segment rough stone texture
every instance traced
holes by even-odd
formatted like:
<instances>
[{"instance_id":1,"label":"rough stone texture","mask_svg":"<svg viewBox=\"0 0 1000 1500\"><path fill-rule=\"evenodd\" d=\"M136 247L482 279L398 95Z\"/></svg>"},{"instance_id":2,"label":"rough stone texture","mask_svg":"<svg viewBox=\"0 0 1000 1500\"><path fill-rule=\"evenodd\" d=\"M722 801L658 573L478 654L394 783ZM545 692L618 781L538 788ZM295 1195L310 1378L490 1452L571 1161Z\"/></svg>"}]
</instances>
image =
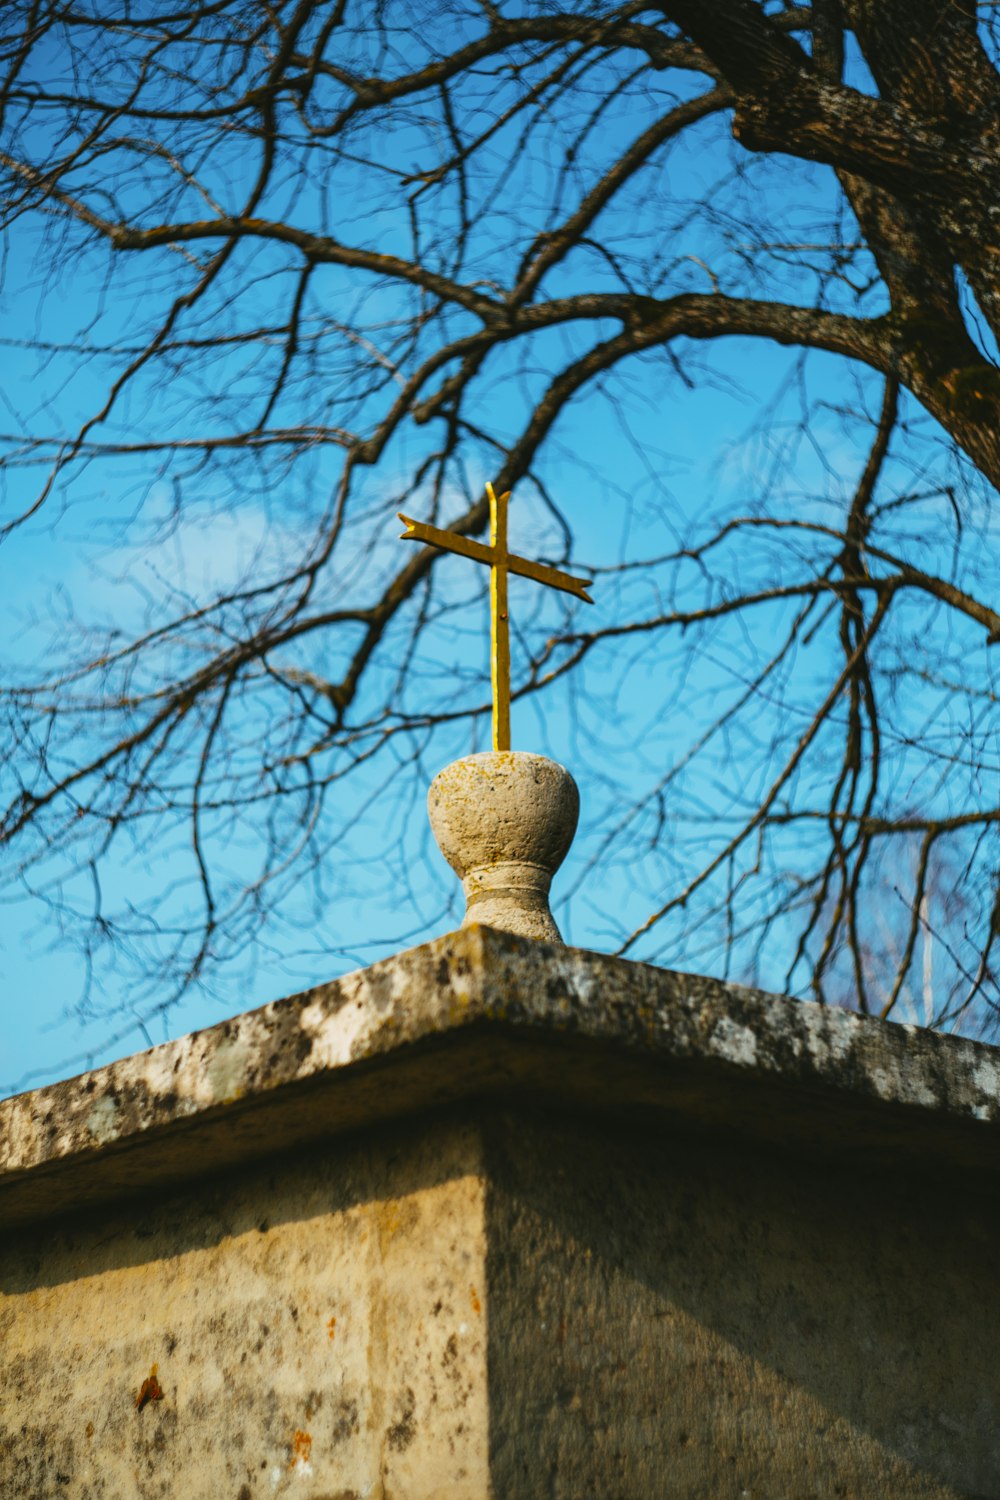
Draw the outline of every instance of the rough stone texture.
<instances>
[{"instance_id":1,"label":"rough stone texture","mask_svg":"<svg viewBox=\"0 0 1000 1500\"><path fill-rule=\"evenodd\" d=\"M477 1132L438 1126L413 1137L348 1143L200 1186L198 1191L138 1202L41 1229L0 1248L0 1340L4 1380L0 1412L0 1494L7 1500L256 1500L287 1495L319 1500L420 1496L476 1500L488 1491L484 1308L484 1183ZM135 1404L154 1366L161 1399Z\"/></svg>"},{"instance_id":2,"label":"rough stone texture","mask_svg":"<svg viewBox=\"0 0 1000 1500\"><path fill-rule=\"evenodd\" d=\"M986 1127L1000 1123L1000 1053L995 1048L578 950L550 947L472 926L337 980L56 1085L0 1101L0 1219L8 1223L259 1157L261 1153L445 1103L516 1089L615 1113L735 1126L784 1145L895 1163L903 1157L990 1173L1000 1169L996 1132Z\"/></svg>"},{"instance_id":3,"label":"rough stone texture","mask_svg":"<svg viewBox=\"0 0 1000 1500\"><path fill-rule=\"evenodd\" d=\"M37 1500L251 1500L288 1493L309 1500L523 1500L883 1500L995 1500L1000 1493L1000 1374L995 1249L1000 1237L1000 1068L995 1050L473 927L332 984L75 1080L0 1104L4 1165L0 1180L0 1495ZM154 1367L159 1398L135 1404Z\"/></svg>"},{"instance_id":4,"label":"rough stone texture","mask_svg":"<svg viewBox=\"0 0 1000 1500\"><path fill-rule=\"evenodd\" d=\"M476 923L524 937L550 942L562 941L547 901L552 879L571 846L579 815L579 793L574 779L562 765L536 754L509 751L480 753L450 764L435 777L427 794L431 828L445 858L462 880L467 906L463 926Z\"/></svg>"},{"instance_id":5,"label":"rough stone texture","mask_svg":"<svg viewBox=\"0 0 1000 1500\"><path fill-rule=\"evenodd\" d=\"M1000 1215L969 1188L841 1169L789 1170L788 1161L747 1142L640 1137L590 1120L508 1117L488 1129L488 1304L492 1493L507 1500L624 1500L836 1500L939 1500L1000 1495L1000 1365L997 1360L998 1294L993 1256Z\"/></svg>"}]
</instances>

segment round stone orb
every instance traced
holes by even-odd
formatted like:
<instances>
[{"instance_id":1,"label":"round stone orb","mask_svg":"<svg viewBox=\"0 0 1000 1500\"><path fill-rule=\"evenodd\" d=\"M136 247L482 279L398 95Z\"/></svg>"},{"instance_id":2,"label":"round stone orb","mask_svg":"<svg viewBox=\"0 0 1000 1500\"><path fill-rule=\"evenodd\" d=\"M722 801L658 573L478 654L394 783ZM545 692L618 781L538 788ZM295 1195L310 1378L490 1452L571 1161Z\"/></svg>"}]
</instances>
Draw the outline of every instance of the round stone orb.
<instances>
[{"instance_id":1,"label":"round stone orb","mask_svg":"<svg viewBox=\"0 0 1000 1500\"><path fill-rule=\"evenodd\" d=\"M427 797L431 829L445 858L462 881L467 905L463 925L479 923L523 936L555 942L562 941L549 908L548 895L552 878L570 848L579 818L579 793L575 782L565 767L540 755L523 752L485 752L460 759L444 768L433 780Z\"/></svg>"}]
</instances>

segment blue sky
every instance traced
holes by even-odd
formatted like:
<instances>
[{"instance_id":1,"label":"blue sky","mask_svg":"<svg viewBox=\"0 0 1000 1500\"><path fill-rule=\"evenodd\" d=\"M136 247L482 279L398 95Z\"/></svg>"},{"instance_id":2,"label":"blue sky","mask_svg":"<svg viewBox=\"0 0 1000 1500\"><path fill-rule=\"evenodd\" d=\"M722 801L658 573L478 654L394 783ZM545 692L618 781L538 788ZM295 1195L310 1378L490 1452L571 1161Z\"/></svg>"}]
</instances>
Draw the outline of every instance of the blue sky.
<instances>
[{"instance_id":1,"label":"blue sky","mask_svg":"<svg viewBox=\"0 0 1000 1500\"><path fill-rule=\"evenodd\" d=\"M325 979L456 926L461 914L460 891L427 831L422 786L414 786L398 833L410 879L397 904L386 896L379 873L366 868L364 842L380 844L378 798L365 823L366 836L347 854L341 874L356 891L342 891L312 940L299 929L311 916L303 909L272 935L273 947L227 992L193 997L137 1028L136 1021L156 1008L146 997L132 1010L126 984L104 997L109 1016L82 1022L72 1013L82 987L78 955L64 946L45 909L31 899L4 910L1 966L9 1006L0 1049L0 1081L30 1087L199 1027ZM584 804L583 830L555 884L554 908L567 941L606 951L620 927L647 915L648 891L637 863L621 856L589 870L607 826L587 827L587 805L600 781L620 783L623 797L636 781L636 752L649 780L684 746L686 725L649 719L643 708L660 690L656 680L676 669L672 656L641 642L618 687L618 722L594 722L565 696L513 704L513 745L550 754L574 770ZM131 607L131 589L105 581L148 570L149 582L173 569L195 574L221 553L253 551L269 533L265 520L246 516L172 538L161 550L133 559L104 548L100 559L101 585L94 585L80 540L57 540L44 528L16 540L15 590L7 604L19 619L38 609L40 590L61 577L77 580L76 598L98 586L125 611ZM665 421L659 411L631 414L638 443L649 432L648 453L665 452L664 468L681 510L711 507L727 486L746 482L740 441L751 402L737 390L678 390ZM637 528L650 551L669 550L675 541L666 527L658 538L647 516L640 521L602 495L599 476L573 475L576 567L602 566L628 553ZM462 604L462 656L470 671L485 673L489 639L486 602L471 564L449 558L449 588ZM734 341L717 362L736 383L753 374L778 376L786 355ZM642 464L608 425L606 461L622 490L643 486ZM514 499L511 511L511 546L530 553L531 522ZM598 578L592 619L613 618L616 580ZM539 604L533 584L511 580L513 622ZM454 755L485 746L490 727L484 716L474 745L465 729L454 736ZM154 882L170 885L171 853L144 862ZM710 943L690 966L717 973L724 965ZM387 507L384 547L389 557L397 546L398 524ZM844 452L838 459L848 484L859 456ZM561 442L571 453L575 437L572 420L560 430ZM597 665L589 684L595 702L602 686ZM712 692L713 668L703 663L706 692ZM431 773L452 756L438 751ZM456 627L448 621L449 644L455 652ZM560 902L560 893L573 889L571 901ZM389 816L400 816L393 798Z\"/></svg>"},{"instance_id":2,"label":"blue sky","mask_svg":"<svg viewBox=\"0 0 1000 1500\"><path fill-rule=\"evenodd\" d=\"M553 433L541 465L549 488L573 515L573 568L596 573L595 602L580 627L654 614L669 588L693 602L702 583L657 567L622 574L619 564L668 554L722 517L764 503L799 518L837 525L864 461L880 382L825 355L812 356L800 372L797 352L734 339L718 346L683 347L683 379L662 351L631 361L605 392L569 409ZM82 908L94 894L54 864L39 895L17 894L1 908L0 973L6 998L0 1037L0 1090L39 1084L324 980L457 925L461 893L429 836L423 804L428 780L447 760L487 744L488 717L439 734L413 774L396 768L391 752L345 781L337 834L316 883L290 887L277 920L203 989L165 1012L156 982L139 982L125 955L104 965L81 1014L85 970L53 900ZM331 459L319 452L286 481L273 471L259 484L250 465L161 473L154 458L96 459L3 548L5 657L19 672L51 661L87 619L122 631L160 620L178 602L291 556L332 477ZM789 614L776 606L691 659L682 637L640 637L613 656L595 651L575 683L513 705L513 745L559 758L579 780L584 811L581 832L554 890L557 917L569 942L608 951L643 920L687 869L669 834L658 838L658 787L719 704L736 697ZM99 358L71 375L42 347L84 327L105 344L138 338L146 307L174 275L169 251L117 268L111 290L100 250L58 264L25 221L8 242L2 295L9 433L20 432L29 408L34 431L67 432L92 407L105 368ZM703 215L664 275L669 290L709 290L713 274L744 275L759 294L810 302L815 278L745 249L733 225L751 190L733 171L739 156L724 121L708 122L666 154L653 179L681 217L689 203ZM436 615L410 671L413 693L473 682L486 703L488 634L484 580L462 559L445 559L437 569ZM255 389L255 372L231 353L222 358L206 401L201 367L179 367L167 388L139 384L100 433L138 441L161 421L176 431L228 430ZM407 431L364 481L350 548L331 587L340 599L366 598L402 559L395 495L429 441L424 429ZM694 849L710 819L736 818L767 785L767 703L737 743L721 742L670 795L668 813ZM168 923L190 900L190 851L180 830L126 844L101 870L101 901L121 909L145 896ZM541 384L581 340L573 328L537 338L529 358L499 356L484 387L479 415L499 438L513 441ZM753 162L752 189L766 205L775 239L809 240L830 214L832 178L777 158ZM675 914L630 955L735 978L751 976L751 945L714 924ZM899 521L900 544L918 546L949 511L925 445L932 426L911 407L885 483L904 489L916 471L932 493L914 521ZM359 171L338 210L360 238L403 248L403 224ZM394 316L393 298L331 269L317 279L315 309L346 318L364 304L372 320ZM518 550L559 559L560 532L527 484L513 496L510 543ZM515 682L520 654L517 626L542 640L566 621L565 604L513 579ZM612 226L623 254L658 242L655 212L640 198ZM261 279L242 292L248 315L265 321L285 275L268 251L255 251ZM822 640L797 650L787 675L798 712L830 656ZM928 735L943 711L930 686L896 715L898 733ZM561 270L550 294L615 283L586 251ZM764 549L724 554L718 588L748 583L772 563ZM254 861L252 839L220 829L212 853L233 880ZM321 390L285 401L288 424L337 420L336 398ZM548 184L543 161L507 185L526 218ZM391 142L368 142L418 166L427 145L413 126L403 124ZM757 981L781 989L788 965L777 945L752 960ZM476 253L502 261L505 220L483 213ZM303 645L299 667L328 674L337 646L320 637ZM623 105L598 147L610 153L643 124ZM396 671L411 620L401 617L374 675ZM9 505L30 497L39 470L7 471ZM250 166L231 155L213 167L229 192ZM492 477L486 448L470 458L469 486ZM312 188L296 201L297 215L320 211ZM801 436L801 410L811 408L811 437ZM789 846L782 856L793 871L803 851ZM756 897L748 886L744 920L752 922ZM953 653L982 650L956 637ZM795 570L793 553L773 567Z\"/></svg>"},{"instance_id":3,"label":"blue sky","mask_svg":"<svg viewBox=\"0 0 1000 1500\"><path fill-rule=\"evenodd\" d=\"M80 988L79 959L61 945L45 910L29 899L4 910L2 976L8 1003L0 1048L0 1078L4 1083L41 1082L61 1074L64 1059L90 1055L96 1063L120 1054L121 1043L102 1047L104 1036L120 1029L114 1023L82 1025L64 1013L75 1004ZM348 914L338 913L338 924L352 933L351 953L332 965L318 955L293 964L278 955L264 962L234 1008L245 1008L342 971L404 941L418 942L456 924L457 884L425 830L422 805L412 807L406 833L413 873L412 892L420 904L382 941L387 916L384 898L373 907L365 900L363 866L358 899L344 902ZM35 535L20 534L8 555L8 575L15 587L7 594L7 607L19 621L40 610L40 599L64 578L77 601L96 587L78 537L70 541L39 526ZM180 566L189 573L221 552L255 547L266 530L264 519L243 517L173 540L162 549L166 556L141 558L136 565L151 575ZM551 751L573 766L572 727L564 706L539 712L535 704L514 703L514 746ZM621 871L612 870L602 878L600 894L582 888L570 911L559 911L568 939L599 946L600 906L621 909L629 893ZM455 596L467 598L461 624L467 636L463 652L470 670L482 670L488 647L486 604L470 565L447 560ZM683 420L676 425L690 448L688 464L718 431L718 401L700 392L687 401ZM151 1023L150 1036L157 1041L215 1022L231 1009L215 999L189 999L170 1014L166 1025ZM581 560L602 558L620 539L611 537L598 495L578 510ZM515 579L510 586L515 626L520 606L529 605L533 585ZM130 560L105 553L99 564L104 577L114 579ZM516 503L511 511L511 544L528 552ZM386 549L396 548L399 526L390 510L385 517ZM584 851L577 849L565 868L559 884L570 881ZM131 590L111 584L125 609L131 608ZM674 457L682 486L686 484L684 455ZM157 880L169 880L169 859L158 866ZM131 1034L127 1051L143 1039ZM598 591L595 612L604 608Z\"/></svg>"}]
</instances>

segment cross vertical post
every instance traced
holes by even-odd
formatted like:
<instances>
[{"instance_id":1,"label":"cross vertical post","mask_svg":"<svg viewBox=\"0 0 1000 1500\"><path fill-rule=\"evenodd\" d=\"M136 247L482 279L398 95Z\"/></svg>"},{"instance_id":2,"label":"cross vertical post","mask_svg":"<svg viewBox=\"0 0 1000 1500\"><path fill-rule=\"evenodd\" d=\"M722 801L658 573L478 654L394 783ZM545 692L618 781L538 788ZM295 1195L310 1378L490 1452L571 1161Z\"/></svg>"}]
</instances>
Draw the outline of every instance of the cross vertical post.
<instances>
[{"instance_id":1,"label":"cross vertical post","mask_svg":"<svg viewBox=\"0 0 1000 1500\"><path fill-rule=\"evenodd\" d=\"M511 748L510 710L511 703L508 580L510 572L569 594L587 603L593 602L587 590L592 580L579 578L552 567L509 552L507 527L509 492L496 494L491 483L486 483L490 522L490 546L485 545L462 534L446 530L398 513L405 526L402 539L415 541L465 557L490 568L492 721L493 752L509 752Z\"/></svg>"},{"instance_id":2,"label":"cross vertical post","mask_svg":"<svg viewBox=\"0 0 1000 1500\"><path fill-rule=\"evenodd\" d=\"M492 743L494 751L509 751L511 747L510 718L510 642L509 638L507 526L509 491L497 496L491 483L486 486L490 508L490 539L492 554L490 576L491 602L491 670L493 705L492 714Z\"/></svg>"}]
</instances>

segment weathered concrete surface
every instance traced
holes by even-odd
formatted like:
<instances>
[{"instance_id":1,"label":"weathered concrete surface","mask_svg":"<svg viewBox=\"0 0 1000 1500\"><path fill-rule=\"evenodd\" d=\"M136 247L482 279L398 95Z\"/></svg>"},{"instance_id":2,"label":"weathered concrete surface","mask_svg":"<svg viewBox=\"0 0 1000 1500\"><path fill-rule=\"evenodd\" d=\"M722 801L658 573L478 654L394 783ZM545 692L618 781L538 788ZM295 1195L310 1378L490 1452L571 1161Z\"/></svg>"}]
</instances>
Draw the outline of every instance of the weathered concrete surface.
<instances>
[{"instance_id":1,"label":"weathered concrete surface","mask_svg":"<svg viewBox=\"0 0 1000 1500\"><path fill-rule=\"evenodd\" d=\"M1000 1306L993 1257L1000 1215L964 1183L958 1191L879 1173L789 1170L789 1162L748 1142L650 1139L591 1120L506 1116L488 1128L488 1305L492 1493L507 1500L623 1500L836 1500L949 1500L1000 1496Z\"/></svg>"},{"instance_id":2,"label":"weathered concrete surface","mask_svg":"<svg viewBox=\"0 0 1000 1500\"><path fill-rule=\"evenodd\" d=\"M481 1105L421 1125L404 1122L178 1192L23 1230L0 1250L0 1336L4 1376L0 1416L0 1494L36 1500L251 1500L286 1495L312 1500L747 1500L992 1500L1000 1491L1000 1374L995 1253L1000 1215L963 1182L945 1186L829 1167L815 1177L747 1140L659 1136L574 1114ZM154 1364L162 1399L135 1406Z\"/></svg>"},{"instance_id":3,"label":"weathered concrete surface","mask_svg":"<svg viewBox=\"0 0 1000 1500\"><path fill-rule=\"evenodd\" d=\"M0 1495L37 1500L253 1500L287 1493L308 1500L529 1500L884 1500L995 1500L1000 1494L1000 1302L994 1266L1000 1235L1000 1068L995 1050L472 927L343 980L67 1083L0 1104L4 1167L0 1175Z\"/></svg>"},{"instance_id":4,"label":"weathered concrete surface","mask_svg":"<svg viewBox=\"0 0 1000 1500\"><path fill-rule=\"evenodd\" d=\"M0 1217L9 1223L258 1158L260 1154L447 1103L515 1090L613 1112L739 1128L782 1144L871 1162L918 1159L922 1170L974 1167L979 1174L999 1169L1000 1055L998 1049L587 952L543 945L472 926L330 983L59 1084L0 1102Z\"/></svg>"},{"instance_id":5,"label":"weathered concrete surface","mask_svg":"<svg viewBox=\"0 0 1000 1500\"><path fill-rule=\"evenodd\" d=\"M0 1406L0 1496L13 1500L253 1500L286 1495L321 1500L416 1496L479 1500L489 1489L484 1316L484 1184L478 1134L469 1128L438 1128L411 1138L348 1143L180 1194L40 1229L0 1247L0 1343L3 1373ZM135 1404L153 1368L162 1398Z\"/></svg>"}]
</instances>

